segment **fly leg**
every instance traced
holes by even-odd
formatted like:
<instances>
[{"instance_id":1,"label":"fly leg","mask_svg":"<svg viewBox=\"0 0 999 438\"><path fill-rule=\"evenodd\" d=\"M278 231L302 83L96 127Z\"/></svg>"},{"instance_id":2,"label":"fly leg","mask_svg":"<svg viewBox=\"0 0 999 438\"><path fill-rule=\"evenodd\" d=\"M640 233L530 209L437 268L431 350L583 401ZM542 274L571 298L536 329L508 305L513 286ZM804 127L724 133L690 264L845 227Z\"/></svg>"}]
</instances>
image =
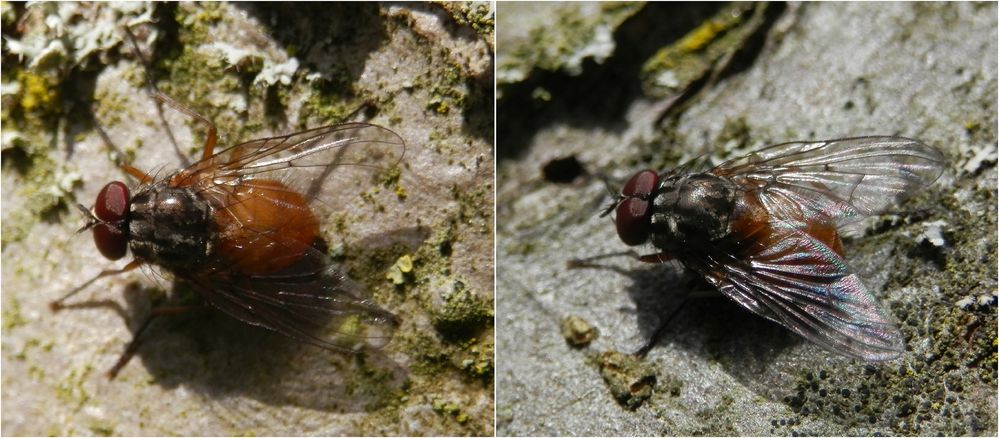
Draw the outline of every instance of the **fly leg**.
<instances>
[{"instance_id":1,"label":"fly leg","mask_svg":"<svg viewBox=\"0 0 999 438\"><path fill-rule=\"evenodd\" d=\"M150 64L140 49L137 39L128 26L124 26L125 32L132 45L136 55L142 64L145 75L146 83L149 89L154 94L159 94L159 90L156 86L156 81ZM183 164L183 167L187 167L191 164L189 159L182 151L168 124L160 101L156 100L155 105L159 119L177 155Z\"/></svg>"},{"instance_id":2,"label":"fly leg","mask_svg":"<svg viewBox=\"0 0 999 438\"><path fill-rule=\"evenodd\" d=\"M124 366L128 363L138 350L141 345L142 336L156 318L163 316L168 316L177 315L200 309L205 305L190 305L188 306L173 306L159 307L152 310L136 331L122 354L111 369L107 371L106 375L109 380L113 380Z\"/></svg>"},{"instance_id":3,"label":"fly leg","mask_svg":"<svg viewBox=\"0 0 999 438\"><path fill-rule=\"evenodd\" d=\"M641 348L632 354L640 358L644 358L651 349L661 340L667 329L669 324L673 319L685 306L689 300L689 295L683 298L683 300L677 308L661 323L659 325L654 333Z\"/></svg>"},{"instance_id":4,"label":"fly leg","mask_svg":"<svg viewBox=\"0 0 999 438\"><path fill-rule=\"evenodd\" d=\"M63 303L64 301L87 287L97 280L104 277L116 275L131 271L142 265L142 262L138 260L134 260L121 269L105 270L67 293L58 299L51 302L49 304L50 309L54 312L66 307Z\"/></svg>"},{"instance_id":5,"label":"fly leg","mask_svg":"<svg viewBox=\"0 0 999 438\"><path fill-rule=\"evenodd\" d=\"M660 253L641 255L631 249L627 251L623 251L601 254L589 257L576 259L577 258L569 259L566 263L567 268L571 269L580 268L609 268L607 266L596 263L594 261L608 258L626 256L642 262L658 264L667 262L673 259L671 256L665 253Z\"/></svg>"},{"instance_id":6,"label":"fly leg","mask_svg":"<svg viewBox=\"0 0 999 438\"><path fill-rule=\"evenodd\" d=\"M632 354L643 359L647 354L664 336L669 325L676 315L680 313L689 301L698 298L714 297L719 295L716 291L707 291L693 292L686 294L680 304L673 311L656 329L652 336L646 342L643 346Z\"/></svg>"},{"instance_id":7,"label":"fly leg","mask_svg":"<svg viewBox=\"0 0 999 438\"><path fill-rule=\"evenodd\" d=\"M631 250L623 251L607 253L583 258L575 258L567 260L566 267L570 269L583 268L604 268L605 266L594 262L598 260L617 257L629 257L637 259L642 258L639 254Z\"/></svg>"}]
</instances>

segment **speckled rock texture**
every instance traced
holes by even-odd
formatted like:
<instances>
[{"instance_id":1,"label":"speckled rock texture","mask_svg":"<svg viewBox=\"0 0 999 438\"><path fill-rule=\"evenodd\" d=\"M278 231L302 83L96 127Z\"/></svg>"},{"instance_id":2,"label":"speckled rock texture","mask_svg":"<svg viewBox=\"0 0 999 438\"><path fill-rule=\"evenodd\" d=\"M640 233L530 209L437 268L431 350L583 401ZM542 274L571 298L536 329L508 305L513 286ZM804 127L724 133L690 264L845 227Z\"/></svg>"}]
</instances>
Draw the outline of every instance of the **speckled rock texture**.
<instances>
[{"instance_id":1,"label":"speckled rock texture","mask_svg":"<svg viewBox=\"0 0 999 438\"><path fill-rule=\"evenodd\" d=\"M996 435L997 401L996 238L997 12L995 3L814 3L764 6L758 29L729 40L730 32L761 16L743 7L733 22L729 4L685 5L650 3L615 25L611 39L572 41L563 47L613 46L610 55L567 58L562 64L532 52L558 53L542 44L548 40L524 38L505 46L501 25L498 53L526 53L523 59L500 62L528 72L498 87L497 304L497 434L507 435ZM607 175L614 187L642 168L662 169L702 155L715 164L766 145L795 140L824 139L876 134L909 136L940 148L946 154L947 167L937 182L894 210L866 222L861 236L845 241L848 262L899 323L907 349L900 359L885 363L867 363L834 355L720 296L690 300L640 367L613 353L636 351L687 292L710 288L672 264L646 265L624 255L596 260L600 267L568 269L567 260L625 251L609 218L597 216L611 199L598 175ZM683 100L653 96L682 75L672 69L687 68L668 59L692 60L704 67L698 88ZM588 344L568 343L561 326L569 316L600 334ZM516 13L545 14L500 2L497 12L501 22L517 21ZM521 35L559 35L558 29L526 30ZM577 21L553 17L549 27ZM649 395L648 368L654 370L654 388ZM608 13L591 6L587 14ZM546 12L563 14L565 5Z\"/></svg>"},{"instance_id":2,"label":"speckled rock texture","mask_svg":"<svg viewBox=\"0 0 999 438\"><path fill-rule=\"evenodd\" d=\"M493 11L490 3L408 4L46 3L2 5L3 44L2 297L2 435L491 435L494 429L493 386L493 130ZM155 306L199 302L193 291L164 272L146 268L95 283L70 301L77 307L53 313L46 304L104 269L124 265L100 258L88 233L74 233L85 222L74 204L91 205L102 186L111 179L130 181L114 162L118 158L156 175L166 174L201 152L205 127L166 107L161 117L146 87L146 70L122 29L133 28L158 89L216 122L224 145L346 121L367 121L392 129L407 141L404 165L396 183L341 187L347 201L322 220L332 257L382 305L403 319L393 341L383 349L354 357L319 349L241 323L217 311L205 310L156 321L134 359L113 382L104 377L146 314ZM107 148L98 128L118 147L118 153Z\"/></svg>"}]
</instances>

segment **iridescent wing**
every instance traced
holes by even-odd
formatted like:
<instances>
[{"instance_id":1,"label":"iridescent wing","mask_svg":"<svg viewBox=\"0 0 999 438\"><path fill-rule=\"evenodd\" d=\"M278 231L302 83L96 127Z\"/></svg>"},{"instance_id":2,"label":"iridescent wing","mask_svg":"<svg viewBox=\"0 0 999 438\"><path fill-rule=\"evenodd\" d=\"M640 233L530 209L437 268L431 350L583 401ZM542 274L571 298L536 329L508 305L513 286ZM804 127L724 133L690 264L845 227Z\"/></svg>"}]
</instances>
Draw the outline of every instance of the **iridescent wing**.
<instances>
[{"instance_id":1,"label":"iridescent wing","mask_svg":"<svg viewBox=\"0 0 999 438\"><path fill-rule=\"evenodd\" d=\"M723 163L712 170L714 174L727 177L741 187L753 193L775 220L821 220L841 226L871 215L880 213L911 195L919 188L930 184L938 178L942 171L944 157L939 150L911 139L887 136L874 136L812 142L795 142L772 146L740 158Z\"/></svg>"},{"instance_id":2,"label":"iridescent wing","mask_svg":"<svg viewBox=\"0 0 999 438\"><path fill-rule=\"evenodd\" d=\"M792 224L774 223L741 237L741 251L737 255L716 248L697 260L683 260L687 265L700 273L721 292L749 310L778 323L831 351L864 360L881 361L894 359L904 351L904 340L885 310L834 250Z\"/></svg>"}]
</instances>

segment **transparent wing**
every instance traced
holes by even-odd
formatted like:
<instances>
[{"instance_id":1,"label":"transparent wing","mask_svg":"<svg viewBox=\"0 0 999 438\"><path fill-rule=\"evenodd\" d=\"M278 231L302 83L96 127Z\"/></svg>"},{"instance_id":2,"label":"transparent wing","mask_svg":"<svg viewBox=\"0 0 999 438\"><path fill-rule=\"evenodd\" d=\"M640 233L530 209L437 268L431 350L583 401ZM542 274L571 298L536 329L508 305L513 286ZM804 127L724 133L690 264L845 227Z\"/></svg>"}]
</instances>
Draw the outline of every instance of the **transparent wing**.
<instances>
[{"instance_id":1,"label":"transparent wing","mask_svg":"<svg viewBox=\"0 0 999 438\"><path fill-rule=\"evenodd\" d=\"M185 173L212 172L212 185L227 185L244 184L251 179L265 179L279 181L294 191L303 195L309 200L337 206L343 192L356 192L358 188L368 184L378 172L393 169L401 164L407 148L402 138L390 129L366 123L346 123L318 128L282 136L254 140L227 148L206 159L194 164Z\"/></svg>"},{"instance_id":2,"label":"transparent wing","mask_svg":"<svg viewBox=\"0 0 999 438\"><path fill-rule=\"evenodd\" d=\"M324 213L316 207L339 208L358 208L350 201L370 187L373 176L401 164L406 150L404 141L393 131L376 125L360 123L348 123L314 129L283 136L254 140L225 149L181 172L177 181L197 187L203 197L216 208L216 223L227 236L195 275L188 276L211 304L247 323L265 327L302 341L337 350L353 351L363 345L379 347L388 342L398 321L394 315L376 305L328 259L326 245L319 229Z\"/></svg>"},{"instance_id":3,"label":"transparent wing","mask_svg":"<svg viewBox=\"0 0 999 438\"><path fill-rule=\"evenodd\" d=\"M710 172L728 177L739 186L750 189L775 219L827 219L831 223L843 225L870 215L881 213L937 179L942 171L944 157L940 151L915 140L899 137L880 136L852 138L813 142L795 142L772 146L743 157L723 163Z\"/></svg>"},{"instance_id":4,"label":"transparent wing","mask_svg":"<svg viewBox=\"0 0 999 438\"><path fill-rule=\"evenodd\" d=\"M396 316L378 306L364 293L362 288L351 281L321 251L312 248L296 264L272 274L244 276L226 276L224 267L217 268L220 275L207 275L187 279L197 286L211 304L241 321L273 330L300 341L339 351L353 352L367 347L380 348L389 342L399 322Z\"/></svg>"},{"instance_id":5,"label":"transparent wing","mask_svg":"<svg viewBox=\"0 0 999 438\"><path fill-rule=\"evenodd\" d=\"M872 361L883 361L897 358L904 350L903 338L887 313L836 252L795 225L779 223L760 228L744 239L741 254L717 250L709 253L700 260L684 261L727 296L749 310L776 322L831 351L855 358Z\"/></svg>"}]
</instances>

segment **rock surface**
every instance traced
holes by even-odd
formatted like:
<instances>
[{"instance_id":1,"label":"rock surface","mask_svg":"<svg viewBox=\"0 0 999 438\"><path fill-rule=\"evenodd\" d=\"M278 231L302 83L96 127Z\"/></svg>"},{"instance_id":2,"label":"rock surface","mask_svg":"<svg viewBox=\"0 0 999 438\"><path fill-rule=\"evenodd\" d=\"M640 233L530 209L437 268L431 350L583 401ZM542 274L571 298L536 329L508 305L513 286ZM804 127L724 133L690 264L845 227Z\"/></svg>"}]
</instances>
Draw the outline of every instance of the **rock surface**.
<instances>
[{"instance_id":1,"label":"rock surface","mask_svg":"<svg viewBox=\"0 0 999 438\"><path fill-rule=\"evenodd\" d=\"M3 435L461 435L493 433L493 102L492 11L489 4L436 5L314 4L289 8L279 4L3 3ZM151 327L136 357L110 383L104 376L152 306L198 300L165 273L149 268L97 282L70 301L89 305L52 314L46 304L103 269L121 265L100 258L89 235L73 233L84 223L74 204L91 205L102 186L111 179L127 180L114 161L117 157L159 176L201 152L205 128L167 107L163 124L145 85L145 72L122 28L134 28L159 89L213 120L219 127L223 145L350 120L363 120L389 127L407 141L405 164L397 184L342 186L351 203L334 206L335 215L322 219L333 258L382 305L403 319L392 343L380 351L354 358L303 345L208 310L158 321ZM120 156L110 152L96 129L99 124L120 150Z\"/></svg>"},{"instance_id":2,"label":"rock surface","mask_svg":"<svg viewBox=\"0 0 999 438\"><path fill-rule=\"evenodd\" d=\"M498 89L498 318L497 421L499 435L996 435L996 220L997 28L995 4L859 3L794 4L767 8L763 37L745 39L724 72L664 117L668 99L645 98L640 80L657 51L718 36L708 21L725 5L689 6L650 3L614 29L614 53L599 62L583 63L582 71L567 75L547 66ZM836 356L718 296L689 302L645 360L657 371L654 393L634 410L617 402L601 373L600 358L613 351L632 352L644 343L660 321L678 305L681 294L704 287L674 265L646 265L624 256L597 260L604 268L567 269L567 260L624 251L609 218L596 216L611 200L597 174L609 175L614 186L641 168L661 169L704 154L714 163L771 143L889 133L918 138L943 150L949 163L938 182L889 214L870 220L863 236L846 241L846 254L852 267L897 320L906 340L906 353L889 363L867 363ZM568 346L560 331L561 320L573 314L597 328L601 335L583 350ZM543 180L542 164L572 156L584 169L577 175L559 175L560 184ZM497 13L505 22L518 10L500 2ZM509 50L529 52L532 42Z\"/></svg>"}]
</instances>

